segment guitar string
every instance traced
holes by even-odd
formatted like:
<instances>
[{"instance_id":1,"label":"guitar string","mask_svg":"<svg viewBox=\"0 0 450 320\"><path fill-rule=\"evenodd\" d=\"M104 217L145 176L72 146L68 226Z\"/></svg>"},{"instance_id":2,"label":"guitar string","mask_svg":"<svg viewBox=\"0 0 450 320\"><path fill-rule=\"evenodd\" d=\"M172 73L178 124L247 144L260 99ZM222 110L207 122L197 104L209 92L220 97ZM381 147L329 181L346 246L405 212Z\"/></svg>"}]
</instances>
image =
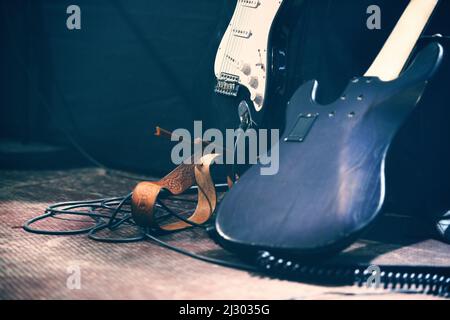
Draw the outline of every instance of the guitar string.
<instances>
[{"instance_id":1,"label":"guitar string","mask_svg":"<svg viewBox=\"0 0 450 320\"><path fill-rule=\"evenodd\" d=\"M236 42L236 37L233 31L237 29L237 26L240 26L242 16L245 12L244 7L241 2L242 1L238 0L237 3L238 8L235 20L232 25L230 29L230 39L231 39L229 47L226 52L226 54L224 58L225 60L225 68L227 73L229 73L233 74L233 72L230 72L230 58L232 58L234 54L235 53L233 53Z\"/></svg>"},{"instance_id":2,"label":"guitar string","mask_svg":"<svg viewBox=\"0 0 450 320\"><path fill-rule=\"evenodd\" d=\"M246 51L245 43L241 37L236 36L233 42L232 41L231 53L230 55L233 60L227 58L227 67L228 69L231 63L233 66L233 70L232 74L239 74L241 71L239 67L242 61L238 61L236 57L241 57L242 52ZM254 14L256 8L242 6L243 8L242 12L238 17L238 24L242 27L238 30L241 30L249 32L249 37L251 37L250 28L252 24L253 19L250 19L255 16ZM262 56L265 53L260 51L258 59L263 59ZM243 82L246 83L245 79L239 79Z\"/></svg>"},{"instance_id":3,"label":"guitar string","mask_svg":"<svg viewBox=\"0 0 450 320\"><path fill-rule=\"evenodd\" d=\"M230 65L232 66L232 70L234 70L230 73L238 75L237 74L236 61L236 57L238 56L235 51L236 51L236 47L239 47L240 40L239 36L235 35L232 31L233 36L233 40L230 52L229 57L227 57L227 61L228 65L227 66L228 70L230 69ZM246 7L239 1L242 9L239 16L238 17L237 25L233 27L233 31L234 30L238 31L242 29L242 22L245 21L246 9Z\"/></svg>"},{"instance_id":4,"label":"guitar string","mask_svg":"<svg viewBox=\"0 0 450 320\"><path fill-rule=\"evenodd\" d=\"M242 30L246 31L250 31L249 26L250 17L254 16L254 8L248 8L244 11L246 11L242 20L242 24L245 26ZM244 46L242 45L246 43L242 41L243 39L244 38L240 38L238 42L238 45L236 49L237 51L236 56L239 57L241 56L242 50L245 45ZM240 71L238 67L240 66L238 64L242 61L239 61L235 60L235 70ZM245 60L244 63L246 63Z\"/></svg>"},{"instance_id":5,"label":"guitar string","mask_svg":"<svg viewBox=\"0 0 450 320\"><path fill-rule=\"evenodd\" d=\"M237 57L241 56L238 50L240 47L242 42L242 38L239 36L235 35L234 38L231 50L230 59L228 59L228 67L229 69L231 64L233 72L233 74L235 74L239 76L238 72L236 56ZM234 28L236 31L245 30L242 25L246 20L249 9L241 2L242 11L241 12L238 18L238 25L237 23L238 28Z\"/></svg>"},{"instance_id":6,"label":"guitar string","mask_svg":"<svg viewBox=\"0 0 450 320\"><path fill-rule=\"evenodd\" d=\"M255 8L251 8L248 10L248 14L245 18L244 23L245 27L244 31L245 30L249 32L251 31L250 24L251 26L251 21L253 21L253 19L249 19L255 16L254 14L256 9ZM238 49L238 55L240 56L242 52L246 50L245 47L245 41L243 46L241 45ZM251 35L251 33L249 33L250 35L248 39L250 39ZM249 62L248 60L247 63Z\"/></svg>"},{"instance_id":7,"label":"guitar string","mask_svg":"<svg viewBox=\"0 0 450 320\"><path fill-rule=\"evenodd\" d=\"M237 61L237 57L241 56L244 48L245 51L241 37L235 36L233 30L240 30L249 31L249 27L251 24L249 17L253 13L254 8L250 8L250 10L242 4L241 0L238 0L237 5L236 11L230 23L230 32L227 40L227 44L224 52L220 70L221 73L224 72L238 75L239 71L240 71L239 66L241 62ZM244 24L246 28L241 28L242 24ZM232 66L232 71L230 71L230 66ZM240 26L239 29L235 26ZM261 59L261 55L259 58Z\"/></svg>"},{"instance_id":8,"label":"guitar string","mask_svg":"<svg viewBox=\"0 0 450 320\"><path fill-rule=\"evenodd\" d=\"M228 39L226 40L226 44L224 48L223 49L222 61L221 66L219 72L219 78L222 72L226 72L227 63L228 59L227 57L229 48L230 48L230 43L232 43L234 37L232 33L232 30L240 14L241 14L242 6L240 6L240 0L238 0L237 3L234 14L229 23L228 27L230 31L228 35Z\"/></svg>"},{"instance_id":9,"label":"guitar string","mask_svg":"<svg viewBox=\"0 0 450 320\"><path fill-rule=\"evenodd\" d=\"M238 0L238 4L240 7L239 13L237 14L235 23L233 23L233 27L231 30L231 38L232 36L231 44L231 48L227 52L228 56L225 57L226 61L226 65L225 66L228 72L232 74L237 74L238 69L236 63L236 56L239 56L240 54L239 50L236 53L236 49L239 49L241 46L242 39L239 37L234 35L233 30L245 30L241 28L242 22L246 21L249 10L243 5L242 1ZM230 66L233 66L232 71L230 71ZM239 28L236 27L239 26Z\"/></svg>"},{"instance_id":10,"label":"guitar string","mask_svg":"<svg viewBox=\"0 0 450 320\"><path fill-rule=\"evenodd\" d=\"M244 23L245 27L245 31L249 32L249 39L252 35L251 32L251 28L253 20L251 18L255 17L255 12L256 8L250 8L248 11L248 15L245 16ZM246 48L245 45L245 41L243 44L237 48L237 56L241 56L242 52L245 52ZM250 76L248 76L244 74L245 75L246 79L245 83L249 85L248 82ZM256 57L259 59L263 53L260 52L260 57ZM238 66L237 65L236 68L239 72ZM250 92L250 87L248 87ZM242 44L242 40L241 43Z\"/></svg>"},{"instance_id":11,"label":"guitar string","mask_svg":"<svg viewBox=\"0 0 450 320\"><path fill-rule=\"evenodd\" d=\"M253 15L255 8L246 7L241 23L245 26L242 30L247 31L249 31L249 21L250 21L249 17L253 16ZM237 42L237 48L235 48L236 52L235 55L236 57L240 57L242 52L243 44L243 38L239 38ZM241 62L235 59L234 66L235 64L235 69L236 71L240 71L237 65Z\"/></svg>"}]
</instances>

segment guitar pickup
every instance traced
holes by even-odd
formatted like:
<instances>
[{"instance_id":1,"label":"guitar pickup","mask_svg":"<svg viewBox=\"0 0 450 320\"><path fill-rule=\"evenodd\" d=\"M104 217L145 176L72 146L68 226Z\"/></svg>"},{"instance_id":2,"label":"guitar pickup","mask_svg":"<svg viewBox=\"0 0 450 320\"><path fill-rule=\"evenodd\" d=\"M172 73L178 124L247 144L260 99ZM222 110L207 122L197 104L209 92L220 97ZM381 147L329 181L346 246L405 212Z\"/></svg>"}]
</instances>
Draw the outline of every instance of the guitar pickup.
<instances>
[{"instance_id":1,"label":"guitar pickup","mask_svg":"<svg viewBox=\"0 0 450 320\"><path fill-rule=\"evenodd\" d=\"M239 0L239 3L244 7L256 8L260 5L260 1L258 0Z\"/></svg>"},{"instance_id":2,"label":"guitar pickup","mask_svg":"<svg viewBox=\"0 0 450 320\"><path fill-rule=\"evenodd\" d=\"M253 33L249 30L233 29L232 28L232 32L234 36L244 38L250 38L252 34Z\"/></svg>"}]
</instances>

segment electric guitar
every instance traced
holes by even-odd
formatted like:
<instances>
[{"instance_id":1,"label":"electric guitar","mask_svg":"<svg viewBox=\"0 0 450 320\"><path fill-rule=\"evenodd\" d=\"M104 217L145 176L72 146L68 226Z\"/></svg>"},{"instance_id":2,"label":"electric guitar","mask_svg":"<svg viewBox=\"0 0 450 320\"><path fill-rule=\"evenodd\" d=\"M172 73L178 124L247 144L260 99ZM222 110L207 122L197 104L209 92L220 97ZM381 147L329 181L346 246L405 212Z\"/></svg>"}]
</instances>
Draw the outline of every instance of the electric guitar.
<instances>
[{"instance_id":1,"label":"electric guitar","mask_svg":"<svg viewBox=\"0 0 450 320\"><path fill-rule=\"evenodd\" d=\"M286 130L277 146L280 154L279 173L271 176L261 176L261 164L255 165L246 172L223 199L216 213L215 237L223 246L240 251L270 250L274 252L311 256L338 251L350 244L378 215L384 203L386 190L385 161L395 136L419 102L429 81L439 66L443 56L443 47L435 41L420 51L407 69L402 72L418 40L438 3L438 0L411 0L405 11L377 57L365 75L352 79L339 99L330 105L319 105L314 98L319 84L315 81L309 81L297 90L289 102L286 114Z\"/></svg>"},{"instance_id":2,"label":"electric guitar","mask_svg":"<svg viewBox=\"0 0 450 320\"><path fill-rule=\"evenodd\" d=\"M284 19L287 16L283 13L283 21L275 25L275 18L283 11L289 14L285 0L237 0L236 7L218 48L215 60L214 71L216 79L215 92L220 95L232 97L238 97L236 106L243 100L248 100L247 108L254 114L260 111L267 103L269 77L274 74L280 75L285 71L284 60L286 54L284 50L283 37L281 26L287 24L289 19ZM297 3L302 1L292 1L291 8ZM241 89L245 89L245 95L240 95Z\"/></svg>"}]
</instances>

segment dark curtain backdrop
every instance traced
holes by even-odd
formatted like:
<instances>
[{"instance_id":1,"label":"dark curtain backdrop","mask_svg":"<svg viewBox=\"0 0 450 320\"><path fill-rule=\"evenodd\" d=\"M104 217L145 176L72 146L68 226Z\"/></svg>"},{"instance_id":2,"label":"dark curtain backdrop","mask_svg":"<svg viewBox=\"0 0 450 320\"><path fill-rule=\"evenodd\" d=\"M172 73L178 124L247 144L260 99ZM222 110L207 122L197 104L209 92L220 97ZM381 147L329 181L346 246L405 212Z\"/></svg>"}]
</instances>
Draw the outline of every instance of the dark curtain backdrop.
<instances>
[{"instance_id":1,"label":"dark curtain backdrop","mask_svg":"<svg viewBox=\"0 0 450 320\"><path fill-rule=\"evenodd\" d=\"M190 129L194 120L204 120L208 125L219 122L211 95L214 56L222 33L231 16L236 1L216 0L163 1L141 0L79 0L75 1L55 0L1 0L1 105L0 124L1 136L28 141L34 140L60 144L69 144L65 132L74 137L80 145L96 158L107 165L161 175L172 167L170 160L171 143L153 136L154 129L157 125L170 129L185 127ZM408 0L305 0L289 39L288 84L286 99L305 81L314 78L320 80L319 101L323 103L330 102L338 97L350 77L363 74L381 47ZM82 30L70 31L66 28L66 8L71 4L80 5L82 13ZM368 30L366 26L366 8L372 4L378 4L382 10L382 30ZM444 0L446 6L441 8L428 32L448 33L448 1ZM274 117L282 119L284 105L280 103L267 112Z\"/></svg>"}]
</instances>

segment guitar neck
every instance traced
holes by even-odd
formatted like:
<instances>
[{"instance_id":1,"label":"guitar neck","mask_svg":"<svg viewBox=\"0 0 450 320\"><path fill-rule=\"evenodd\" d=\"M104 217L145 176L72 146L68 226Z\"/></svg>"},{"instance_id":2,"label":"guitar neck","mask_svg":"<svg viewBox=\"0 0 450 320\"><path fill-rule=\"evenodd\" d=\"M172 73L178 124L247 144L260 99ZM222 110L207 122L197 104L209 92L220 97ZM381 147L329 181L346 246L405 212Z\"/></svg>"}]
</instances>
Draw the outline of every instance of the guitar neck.
<instances>
[{"instance_id":1,"label":"guitar neck","mask_svg":"<svg viewBox=\"0 0 450 320\"><path fill-rule=\"evenodd\" d=\"M396 79L399 75L404 67L419 38L427 24L431 16L439 1L440 0L410 0L410 2L378 55L369 69L364 76L369 77L378 77L384 81L390 81Z\"/></svg>"}]
</instances>

